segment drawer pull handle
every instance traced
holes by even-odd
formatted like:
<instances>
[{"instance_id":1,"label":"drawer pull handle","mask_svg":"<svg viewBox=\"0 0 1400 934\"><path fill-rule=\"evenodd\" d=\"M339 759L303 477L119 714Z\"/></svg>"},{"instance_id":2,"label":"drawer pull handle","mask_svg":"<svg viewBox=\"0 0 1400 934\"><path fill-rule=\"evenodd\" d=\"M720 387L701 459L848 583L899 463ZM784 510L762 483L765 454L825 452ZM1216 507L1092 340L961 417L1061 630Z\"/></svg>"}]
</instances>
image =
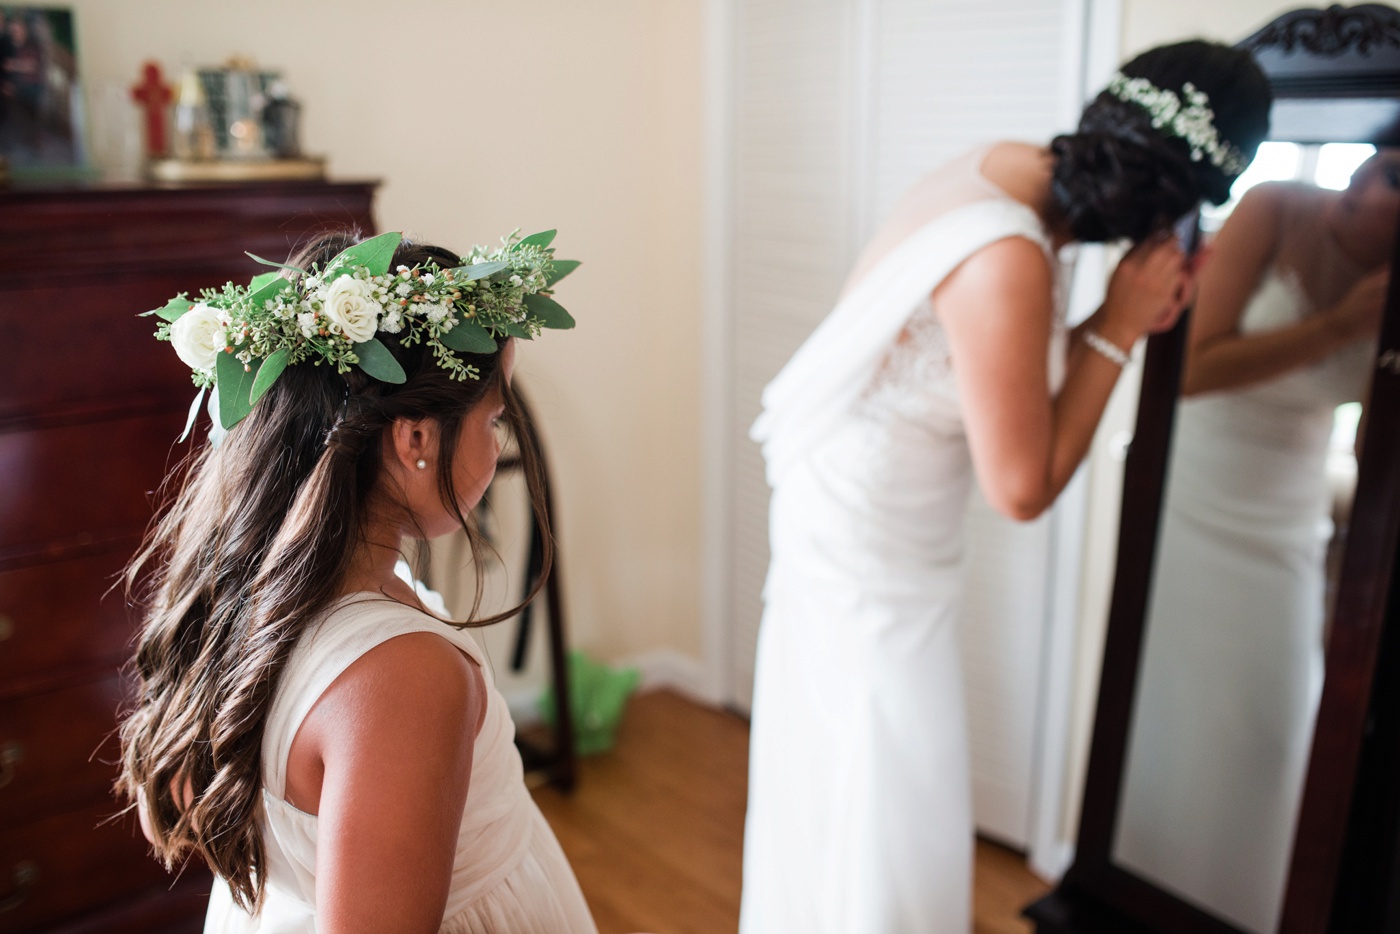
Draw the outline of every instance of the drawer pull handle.
<instances>
[{"instance_id":1,"label":"drawer pull handle","mask_svg":"<svg viewBox=\"0 0 1400 934\"><path fill-rule=\"evenodd\" d=\"M17 766L24 758L23 748L18 742L10 741L0 746L0 788L4 788L14 777L17 770Z\"/></svg>"},{"instance_id":2,"label":"drawer pull handle","mask_svg":"<svg viewBox=\"0 0 1400 934\"><path fill-rule=\"evenodd\" d=\"M15 626L13 621L8 615L0 614L0 642L8 640L13 634Z\"/></svg>"},{"instance_id":3,"label":"drawer pull handle","mask_svg":"<svg viewBox=\"0 0 1400 934\"><path fill-rule=\"evenodd\" d=\"M18 908L26 899L35 886L39 875L39 870L37 864L31 861L26 860L18 863L14 867L12 873L12 880L13 892L7 897L0 901L0 913L12 911Z\"/></svg>"}]
</instances>

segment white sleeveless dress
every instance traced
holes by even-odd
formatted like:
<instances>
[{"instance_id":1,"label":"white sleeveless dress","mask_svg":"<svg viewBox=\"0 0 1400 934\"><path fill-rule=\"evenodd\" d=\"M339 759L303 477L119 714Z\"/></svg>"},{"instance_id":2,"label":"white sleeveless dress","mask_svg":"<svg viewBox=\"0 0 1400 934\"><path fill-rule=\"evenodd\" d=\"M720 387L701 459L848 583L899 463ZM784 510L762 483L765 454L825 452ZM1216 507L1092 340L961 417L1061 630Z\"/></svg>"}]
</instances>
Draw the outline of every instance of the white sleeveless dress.
<instances>
[{"instance_id":1,"label":"white sleeveless dress","mask_svg":"<svg viewBox=\"0 0 1400 934\"><path fill-rule=\"evenodd\" d=\"M1331 490L1325 469L1336 406L1363 397L1376 344L1362 340L1313 365L1252 386L1185 399L1178 410L1113 858L1253 933L1271 934L1277 927L1324 669L1325 554L1331 531ZM1316 310L1293 271L1269 268L1241 316L1241 333L1263 332L1293 324ZM1309 236L1310 211L1287 219L1285 236Z\"/></svg>"},{"instance_id":2,"label":"white sleeveless dress","mask_svg":"<svg viewBox=\"0 0 1400 934\"><path fill-rule=\"evenodd\" d=\"M763 443L773 493L770 516L771 554L756 665L740 930L744 934L963 934L969 931L973 838L968 757L958 638L962 590L962 527L973 474L946 337L928 296L949 272L975 251L1005 237L1025 237L1050 250L1036 214L981 178L975 153L944 168L911 192L862 259L844 298L764 393L765 409L752 434ZM1054 360L1063 353L1061 326L1049 336Z\"/></svg>"},{"instance_id":3,"label":"white sleeveless dress","mask_svg":"<svg viewBox=\"0 0 1400 934\"><path fill-rule=\"evenodd\" d=\"M489 691L486 714L475 744L471 780L460 831L449 896L440 932L454 934L597 934L576 880L554 836L524 785L521 761L513 742L514 728L505 701L495 687L490 665L471 635L396 602L369 594L354 594L338 599L321 621L309 628L294 650L275 696L263 742L263 837L267 853L266 899L259 915L253 918L235 905L223 880L216 879L204 928L206 934L310 934L316 930L316 818L284 801L287 756L298 728L317 699L352 662L383 642L406 633L432 632L453 643L480 666Z\"/></svg>"}]
</instances>

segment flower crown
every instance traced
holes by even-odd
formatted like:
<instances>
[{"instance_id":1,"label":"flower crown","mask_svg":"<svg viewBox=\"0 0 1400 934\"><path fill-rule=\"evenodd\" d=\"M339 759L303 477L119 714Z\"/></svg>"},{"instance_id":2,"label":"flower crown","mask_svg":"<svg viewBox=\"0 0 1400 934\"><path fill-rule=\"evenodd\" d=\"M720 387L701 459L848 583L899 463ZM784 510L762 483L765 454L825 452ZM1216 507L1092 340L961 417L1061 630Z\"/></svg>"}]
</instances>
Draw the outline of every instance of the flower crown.
<instances>
[{"instance_id":1,"label":"flower crown","mask_svg":"<svg viewBox=\"0 0 1400 934\"><path fill-rule=\"evenodd\" d=\"M1182 90L1187 102L1184 107L1180 97L1173 90L1158 88L1146 78L1127 76L1120 72L1111 77L1106 90L1120 100L1142 106L1149 114L1154 128L1184 140L1190 148L1193 162L1208 156L1211 163L1230 176L1238 176L1249 163L1240 150L1221 138L1213 123L1214 114L1209 105L1208 95L1189 82L1183 84Z\"/></svg>"},{"instance_id":2,"label":"flower crown","mask_svg":"<svg viewBox=\"0 0 1400 934\"><path fill-rule=\"evenodd\" d=\"M307 362L329 365L346 374L354 365L373 378L390 383L405 383L407 374L376 334L396 334L402 345L427 344L439 365L457 380L480 379L478 368L461 360L456 353L495 353L500 338L531 339L544 328L572 329L574 318L549 296L554 285L580 265L577 261L553 259L552 230L522 238L513 233L494 251L478 245L455 267L443 270L435 263L389 269L403 236L400 232L384 233L347 248L324 265L305 270L247 254L260 263L291 271L262 273L244 287L229 283L218 290L205 288L194 302L182 293L163 307L146 313L162 319L154 336L171 342L201 390L191 407L182 441L187 436L205 392L215 386L221 425L227 430L244 418L288 366Z\"/></svg>"}]
</instances>

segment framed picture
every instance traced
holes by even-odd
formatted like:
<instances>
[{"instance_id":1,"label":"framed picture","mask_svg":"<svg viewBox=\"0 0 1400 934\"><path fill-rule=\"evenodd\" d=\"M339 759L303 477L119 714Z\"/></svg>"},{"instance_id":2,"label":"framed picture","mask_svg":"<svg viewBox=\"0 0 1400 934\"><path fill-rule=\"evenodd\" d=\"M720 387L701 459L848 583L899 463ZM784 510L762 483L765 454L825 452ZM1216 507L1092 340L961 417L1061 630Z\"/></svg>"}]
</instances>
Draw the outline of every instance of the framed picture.
<instances>
[{"instance_id":1,"label":"framed picture","mask_svg":"<svg viewBox=\"0 0 1400 934\"><path fill-rule=\"evenodd\" d=\"M61 8L0 5L0 157L7 161L14 176L78 174L85 165L81 95L78 77L73 11Z\"/></svg>"}]
</instances>

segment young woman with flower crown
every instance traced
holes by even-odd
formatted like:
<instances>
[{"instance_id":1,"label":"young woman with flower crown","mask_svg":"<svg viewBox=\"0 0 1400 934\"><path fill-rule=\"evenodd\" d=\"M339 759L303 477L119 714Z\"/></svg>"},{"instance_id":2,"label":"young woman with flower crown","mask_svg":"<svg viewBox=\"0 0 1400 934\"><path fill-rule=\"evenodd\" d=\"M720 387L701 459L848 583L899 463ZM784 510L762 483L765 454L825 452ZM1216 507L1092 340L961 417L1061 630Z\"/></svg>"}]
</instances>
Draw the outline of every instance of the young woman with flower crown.
<instances>
[{"instance_id":1,"label":"young woman with flower crown","mask_svg":"<svg viewBox=\"0 0 1400 934\"><path fill-rule=\"evenodd\" d=\"M969 769L957 640L962 590L962 522L973 477L992 506L1015 519L1030 519L1049 507L1082 460L1121 369L1139 337L1172 324L1191 293L1193 270L1169 232L1203 197L1219 204L1267 131L1270 95L1266 79L1245 52L1193 41L1156 49L1135 58L1084 111L1078 130L1043 147L1001 142L963 156L911 189L861 256L837 306L768 387L752 436L762 442L771 486L771 558L756 662L741 934L966 934L970 927L972 836ZM1056 252L1070 242L1112 240L1134 244L1113 275L1102 308L1069 335L1061 320Z\"/></svg>"},{"instance_id":2,"label":"young woman with flower crown","mask_svg":"<svg viewBox=\"0 0 1400 934\"><path fill-rule=\"evenodd\" d=\"M594 925L564 855L525 788L511 721L482 652L463 625L447 621L394 573L401 540L465 529L476 552L481 546L468 515L494 476L499 426L519 423L510 385L518 340L573 322L547 293L576 263L553 259L551 232L464 256L388 234L361 242L341 233L317 238L284 271L165 306L157 335L171 340L201 387L215 391L225 439L196 451L176 497L129 570L129 581L150 580L140 599L147 615L137 650L138 702L122 726L122 790L135 803L157 855L171 867L196 854L216 873L206 932L594 932ZM522 431L516 435L540 519L537 455Z\"/></svg>"}]
</instances>

